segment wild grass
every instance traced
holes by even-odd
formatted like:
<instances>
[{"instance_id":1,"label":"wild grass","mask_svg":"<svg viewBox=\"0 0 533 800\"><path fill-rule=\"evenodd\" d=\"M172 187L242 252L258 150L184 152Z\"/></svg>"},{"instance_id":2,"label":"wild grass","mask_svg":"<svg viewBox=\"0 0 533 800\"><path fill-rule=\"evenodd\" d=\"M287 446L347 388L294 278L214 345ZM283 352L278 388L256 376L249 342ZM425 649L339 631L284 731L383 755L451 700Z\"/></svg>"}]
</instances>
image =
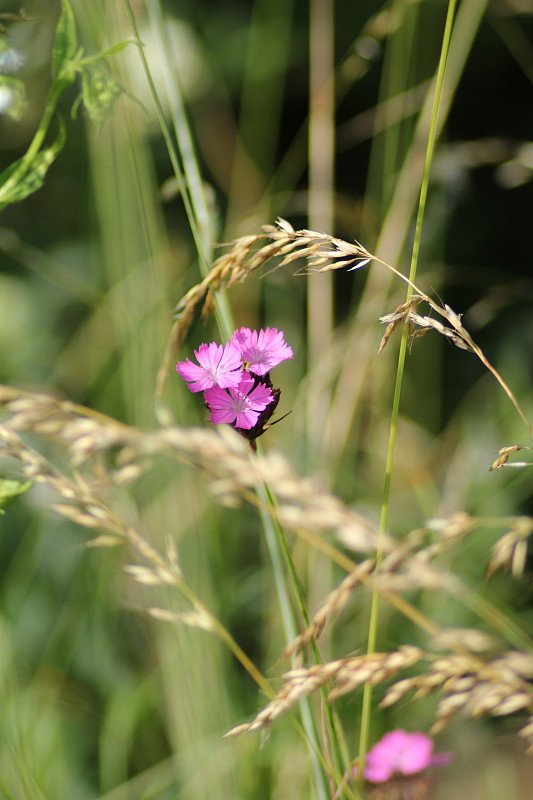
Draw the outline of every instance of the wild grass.
<instances>
[{"instance_id":1,"label":"wild grass","mask_svg":"<svg viewBox=\"0 0 533 800\"><path fill-rule=\"evenodd\" d=\"M190 8L187 16L156 0L121 4L62 2L59 23L30 6L8 32L22 51L30 33L41 38L23 76L33 113L3 125L23 156L5 182L2 290L7 300L0 326L0 431L3 575L1 676L5 702L0 795L17 798L321 798L527 798L533 743L533 649L529 587L531 397L521 340L490 302L490 280L472 302L485 301L498 322L496 339L485 336L446 273L442 242L448 219L437 181L446 123L452 124L455 98L488 19L508 42L509 28L479 0L437 9L408 3L352 9L314 0L306 20L298 4L255 1L249 19L236 3L221 11ZM210 425L198 396L190 394L173 369L202 342L226 340L240 326L281 328L296 357L278 367L283 421L266 432L256 454L233 429ZM385 786L365 786L350 770L382 734L399 727L435 736L456 759L438 775L404 776ZM58 108L66 135L47 145ZM83 106L68 118L82 79ZM53 52L52 93L44 96ZM72 237L67 221L76 217L80 235Z\"/></svg>"}]
</instances>

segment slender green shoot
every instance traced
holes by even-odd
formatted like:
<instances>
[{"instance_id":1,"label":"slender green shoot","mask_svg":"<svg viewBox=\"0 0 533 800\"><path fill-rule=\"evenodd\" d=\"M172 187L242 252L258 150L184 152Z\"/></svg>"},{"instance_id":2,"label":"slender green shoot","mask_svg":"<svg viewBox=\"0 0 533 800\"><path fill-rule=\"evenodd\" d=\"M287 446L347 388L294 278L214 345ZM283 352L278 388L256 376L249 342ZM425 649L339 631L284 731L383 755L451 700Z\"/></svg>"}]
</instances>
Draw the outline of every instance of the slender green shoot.
<instances>
[{"instance_id":1,"label":"slender green shoot","mask_svg":"<svg viewBox=\"0 0 533 800\"><path fill-rule=\"evenodd\" d=\"M438 114L455 13L456 0L450 0L448 7L435 85L433 104L416 220L414 240L409 273L409 279L412 284L416 277L423 223L427 199L430 173L438 130L437 126ZM380 531L382 535L386 532L388 521L391 483L398 426L398 420L409 329L403 327L398 358L391 417L380 520ZM363 689L360 731L359 756L359 780L362 786L364 779L364 766L366 753L368 748L372 699L372 686L366 682ZM374 590L372 594L367 647L367 653L375 653L377 637L379 613L379 594ZM412 296L412 288L409 283L406 294L406 302ZM377 556L378 568L383 553L378 550Z\"/></svg>"}]
</instances>

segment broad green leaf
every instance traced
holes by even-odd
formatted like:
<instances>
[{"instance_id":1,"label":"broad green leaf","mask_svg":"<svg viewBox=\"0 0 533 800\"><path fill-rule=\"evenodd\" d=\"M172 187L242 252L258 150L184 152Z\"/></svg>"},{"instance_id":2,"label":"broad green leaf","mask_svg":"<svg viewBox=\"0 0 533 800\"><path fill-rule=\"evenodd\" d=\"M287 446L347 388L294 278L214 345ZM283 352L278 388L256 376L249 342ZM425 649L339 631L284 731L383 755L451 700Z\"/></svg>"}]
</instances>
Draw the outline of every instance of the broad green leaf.
<instances>
[{"instance_id":1,"label":"broad green leaf","mask_svg":"<svg viewBox=\"0 0 533 800\"><path fill-rule=\"evenodd\" d=\"M92 120L97 123L103 120L110 112L116 100L123 90L116 80L99 68L93 67L85 66L81 72L83 102L88 113Z\"/></svg>"},{"instance_id":2,"label":"broad green leaf","mask_svg":"<svg viewBox=\"0 0 533 800\"><path fill-rule=\"evenodd\" d=\"M0 478L0 514L6 513L2 509L14 501L17 497L30 489L32 485L32 481L22 481L11 479L6 479Z\"/></svg>"},{"instance_id":3,"label":"broad green leaf","mask_svg":"<svg viewBox=\"0 0 533 800\"><path fill-rule=\"evenodd\" d=\"M52 75L54 79L58 78L61 73L70 80L74 79L75 71L69 76L66 68L73 59L76 54L78 45L74 15L69 0L61 0L61 5L62 9L57 28L52 49Z\"/></svg>"},{"instance_id":4,"label":"broad green leaf","mask_svg":"<svg viewBox=\"0 0 533 800\"><path fill-rule=\"evenodd\" d=\"M8 205L22 200L42 187L48 169L55 159L62 148L66 138L64 122L60 119L60 131L55 141L51 146L41 149L29 162L25 156L15 162L0 175L0 209Z\"/></svg>"}]
</instances>

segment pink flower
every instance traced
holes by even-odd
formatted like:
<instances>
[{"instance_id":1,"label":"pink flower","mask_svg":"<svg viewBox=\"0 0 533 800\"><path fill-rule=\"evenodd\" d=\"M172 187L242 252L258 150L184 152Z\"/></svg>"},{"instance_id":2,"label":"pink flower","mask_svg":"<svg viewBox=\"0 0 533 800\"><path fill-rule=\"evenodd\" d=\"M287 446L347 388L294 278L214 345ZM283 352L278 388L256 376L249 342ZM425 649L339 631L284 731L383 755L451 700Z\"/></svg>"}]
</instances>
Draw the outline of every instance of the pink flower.
<instances>
[{"instance_id":1,"label":"pink flower","mask_svg":"<svg viewBox=\"0 0 533 800\"><path fill-rule=\"evenodd\" d=\"M240 350L231 342L223 346L215 343L201 344L195 354L200 366L193 363L188 359L176 365L176 369L182 378L189 383L189 389L193 392L198 392L208 390L214 387L224 388L237 387L242 377L243 372L242 365L242 356Z\"/></svg>"},{"instance_id":2,"label":"pink flower","mask_svg":"<svg viewBox=\"0 0 533 800\"><path fill-rule=\"evenodd\" d=\"M449 753L433 754L434 743L431 738L420 733L410 733L400 729L386 734L382 738L367 754L365 763L364 776L367 781L374 783L383 783L392 778L395 774L410 775L420 772L431 766L445 766L451 761L453 756ZM357 766L353 769L355 777L357 774Z\"/></svg>"},{"instance_id":3,"label":"pink flower","mask_svg":"<svg viewBox=\"0 0 533 800\"><path fill-rule=\"evenodd\" d=\"M285 343L283 332L273 328L262 329L258 332L244 327L234 332L231 342L240 349L244 360L249 366L249 370L253 373L261 376L267 373L282 361L293 357L292 348Z\"/></svg>"},{"instance_id":4,"label":"pink flower","mask_svg":"<svg viewBox=\"0 0 533 800\"><path fill-rule=\"evenodd\" d=\"M211 411L210 419L214 424L223 423L234 424L235 427L243 429L252 429L257 422L260 413L266 408L273 399L273 395L270 388L261 383L255 384L254 379L245 374L237 388L230 387L226 390L217 387L209 389L204 393L204 399Z\"/></svg>"}]
</instances>

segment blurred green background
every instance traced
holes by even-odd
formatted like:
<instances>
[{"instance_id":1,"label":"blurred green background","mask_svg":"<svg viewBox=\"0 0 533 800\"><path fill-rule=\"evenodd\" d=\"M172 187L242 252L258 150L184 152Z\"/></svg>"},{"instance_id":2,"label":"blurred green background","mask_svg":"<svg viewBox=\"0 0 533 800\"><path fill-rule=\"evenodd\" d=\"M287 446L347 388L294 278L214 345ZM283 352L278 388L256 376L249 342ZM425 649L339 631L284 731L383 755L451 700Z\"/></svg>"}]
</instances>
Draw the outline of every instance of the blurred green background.
<instances>
[{"instance_id":1,"label":"blurred green background","mask_svg":"<svg viewBox=\"0 0 533 800\"><path fill-rule=\"evenodd\" d=\"M297 228L314 228L361 244L407 272L427 126L418 122L438 60L447 5L437 0L352 3L345 0L228 0L224 2L137 0L130 5L175 153L186 174L202 255L198 251L136 43L105 62L124 90L108 117L95 124L82 105L71 115L80 86L69 87L59 103L68 138L39 192L4 210L0 222L0 382L69 398L129 424L155 427L154 384L173 320L172 309L218 254L217 246L284 216ZM223 743L222 733L255 713L265 699L210 634L150 621L141 610L154 602L151 589L133 584L121 570L130 557L122 551L85 549L86 532L49 511L48 491L35 487L0 516L2 736L0 755L0 797L129 800L136 798L294 798L311 796L305 751L283 720L262 750L253 736ZM531 273L533 19L529 5L519 0L463 0L457 17L422 242L419 285L453 307L532 416L533 283ZM250 280L226 294L234 325L281 327L296 356L275 371L283 393L279 411L293 413L265 437L265 448L283 451L298 473L315 475L321 484L375 519L379 516L397 346L394 339L378 358L379 318L403 301L404 287L376 264L366 271L338 272L308 279L286 270ZM500 446L528 440L509 401L474 357L429 334L413 344L404 388L391 511L391 529L401 535L430 518L464 510L482 517L533 512L528 470L486 471ZM114 493L112 505L156 544L172 535L187 579L263 671L279 676L283 638L256 511L214 506L205 477L189 468L159 464L131 490ZM501 724L456 722L447 737L459 753L443 798L526 799L527 766L512 741L513 721ZM27 104L19 119L0 115L0 168L24 155L42 115L50 82L50 53L61 4L47 0L25 0L25 21L6 20L2 44L25 59L16 74L25 84ZM447 565L529 628L531 590L526 581L484 580L487 552L497 533L480 530ZM119 0L72 0L80 43L88 55L135 36L127 6ZM293 553L313 610L341 577L329 563L297 543ZM335 658L365 645L366 600L347 611L328 648ZM201 405L172 374L163 401L179 425L209 425ZM392 725L427 731L435 704L429 700L375 716L375 737ZM417 601L440 625L477 625L472 611L426 592ZM224 338L215 323L198 320L176 361L189 356L200 342ZM407 623L391 620L384 648L417 638ZM343 713L355 756L358 705L351 699ZM16 464L1 461L0 473L16 477ZM18 14L18 6L1 2L0 14ZM158 595L159 604L175 607L177 599Z\"/></svg>"}]
</instances>

